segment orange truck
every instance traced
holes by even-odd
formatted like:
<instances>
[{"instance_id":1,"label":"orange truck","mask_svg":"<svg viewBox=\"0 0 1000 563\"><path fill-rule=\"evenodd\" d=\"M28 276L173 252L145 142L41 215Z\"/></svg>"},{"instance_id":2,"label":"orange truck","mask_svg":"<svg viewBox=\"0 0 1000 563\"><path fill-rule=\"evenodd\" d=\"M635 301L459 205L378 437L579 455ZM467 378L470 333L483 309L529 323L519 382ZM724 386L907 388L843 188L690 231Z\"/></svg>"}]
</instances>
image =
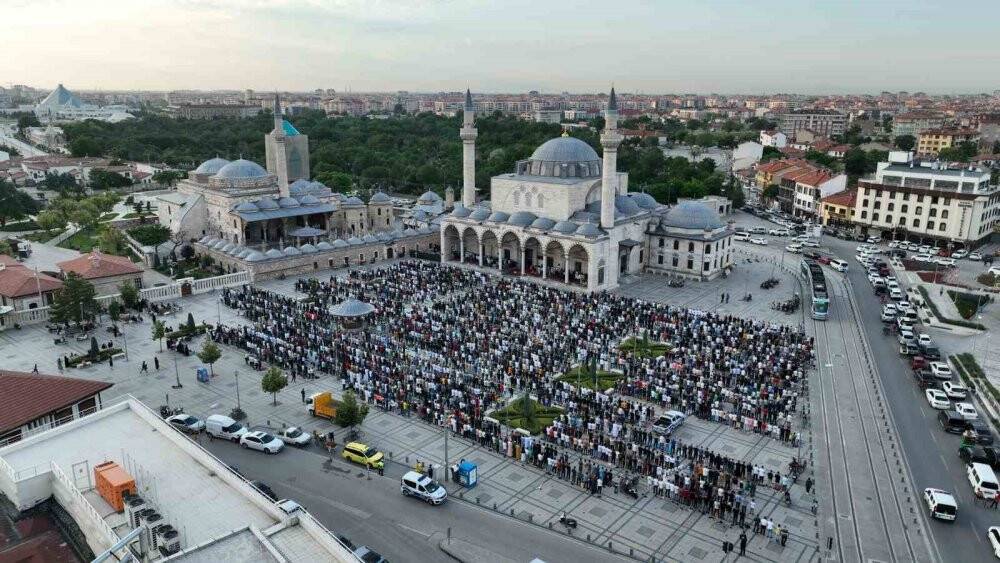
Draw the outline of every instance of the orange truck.
<instances>
[{"instance_id":1,"label":"orange truck","mask_svg":"<svg viewBox=\"0 0 1000 563\"><path fill-rule=\"evenodd\" d=\"M336 417L337 411L337 402L333 397L333 393L329 391L314 394L307 398L309 413L313 416L332 420Z\"/></svg>"}]
</instances>

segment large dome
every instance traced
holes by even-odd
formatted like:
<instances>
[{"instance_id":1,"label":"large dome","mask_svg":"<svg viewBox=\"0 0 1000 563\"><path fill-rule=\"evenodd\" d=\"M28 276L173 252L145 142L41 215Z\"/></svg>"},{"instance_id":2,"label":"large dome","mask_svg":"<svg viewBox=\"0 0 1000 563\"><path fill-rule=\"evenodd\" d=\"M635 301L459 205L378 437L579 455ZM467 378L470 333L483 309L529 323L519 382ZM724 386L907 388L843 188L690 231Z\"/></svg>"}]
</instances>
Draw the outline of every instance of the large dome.
<instances>
[{"instance_id":1,"label":"large dome","mask_svg":"<svg viewBox=\"0 0 1000 563\"><path fill-rule=\"evenodd\" d=\"M217 157L208 160L200 164L193 172L197 174L206 174L213 175L230 162L229 160Z\"/></svg>"},{"instance_id":2,"label":"large dome","mask_svg":"<svg viewBox=\"0 0 1000 563\"><path fill-rule=\"evenodd\" d=\"M257 163L243 159L240 159L224 165L220 168L215 176L217 178L230 179L261 178L267 176L267 171Z\"/></svg>"},{"instance_id":3,"label":"large dome","mask_svg":"<svg viewBox=\"0 0 1000 563\"><path fill-rule=\"evenodd\" d=\"M661 221L661 227L670 228L702 230L713 230L725 227L718 214L714 209L702 202L686 201L680 203L668 211Z\"/></svg>"},{"instance_id":4,"label":"large dome","mask_svg":"<svg viewBox=\"0 0 1000 563\"><path fill-rule=\"evenodd\" d=\"M600 159L595 150L588 143L573 137L566 136L555 138L545 142L536 149L531 156L530 160L553 162L582 162L599 161Z\"/></svg>"}]
</instances>

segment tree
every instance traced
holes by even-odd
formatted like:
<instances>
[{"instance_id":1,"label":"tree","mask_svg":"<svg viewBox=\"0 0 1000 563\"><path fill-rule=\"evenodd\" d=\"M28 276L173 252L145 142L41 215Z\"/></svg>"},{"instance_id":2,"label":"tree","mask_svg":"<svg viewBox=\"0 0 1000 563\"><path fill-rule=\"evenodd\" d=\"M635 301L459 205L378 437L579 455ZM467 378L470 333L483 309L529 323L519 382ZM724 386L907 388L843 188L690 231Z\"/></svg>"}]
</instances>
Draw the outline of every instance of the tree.
<instances>
[{"instance_id":1,"label":"tree","mask_svg":"<svg viewBox=\"0 0 1000 563\"><path fill-rule=\"evenodd\" d=\"M775 184L771 184L763 188L762 195L765 199L772 200L777 197L779 190L778 186Z\"/></svg>"},{"instance_id":2,"label":"tree","mask_svg":"<svg viewBox=\"0 0 1000 563\"><path fill-rule=\"evenodd\" d=\"M96 227L101 215L100 209L92 201L86 200L82 200L76 207L71 216L71 220L79 225L83 228L87 229Z\"/></svg>"},{"instance_id":3,"label":"tree","mask_svg":"<svg viewBox=\"0 0 1000 563\"><path fill-rule=\"evenodd\" d=\"M0 178L0 227L5 226L8 220L16 220L21 219L28 215L38 212L39 206L35 200L29 195L22 191L17 189L15 185Z\"/></svg>"},{"instance_id":4,"label":"tree","mask_svg":"<svg viewBox=\"0 0 1000 563\"><path fill-rule=\"evenodd\" d=\"M155 320L152 326L152 340L159 340L159 349L162 353L162 340L166 335L166 328L164 323L159 320Z\"/></svg>"},{"instance_id":5,"label":"tree","mask_svg":"<svg viewBox=\"0 0 1000 563\"><path fill-rule=\"evenodd\" d=\"M351 427L360 425L369 413L368 404L359 403L354 393L347 390L338 406L335 422L342 427Z\"/></svg>"},{"instance_id":6,"label":"tree","mask_svg":"<svg viewBox=\"0 0 1000 563\"><path fill-rule=\"evenodd\" d=\"M133 283L129 282L124 282L119 287L120 297L125 307L130 309L134 309L138 307L140 300L140 295L139 291Z\"/></svg>"},{"instance_id":7,"label":"tree","mask_svg":"<svg viewBox=\"0 0 1000 563\"><path fill-rule=\"evenodd\" d=\"M186 325L188 331L192 332L194 331L196 326L194 321L193 314L189 312L187 316Z\"/></svg>"},{"instance_id":8,"label":"tree","mask_svg":"<svg viewBox=\"0 0 1000 563\"><path fill-rule=\"evenodd\" d=\"M153 224L141 225L128 230L129 234L138 242L143 245L150 246L157 246L170 240L170 229L157 223Z\"/></svg>"},{"instance_id":9,"label":"tree","mask_svg":"<svg viewBox=\"0 0 1000 563\"><path fill-rule=\"evenodd\" d=\"M37 117L32 111L19 116L17 123L19 134L24 135L25 130L29 127L38 127L42 125Z\"/></svg>"},{"instance_id":10,"label":"tree","mask_svg":"<svg viewBox=\"0 0 1000 563\"><path fill-rule=\"evenodd\" d=\"M201 350L197 355L200 360L210 366L211 373L214 377L214 369L213 364L221 358L221 351L217 344L210 340L206 340Z\"/></svg>"},{"instance_id":11,"label":"tree","mask_svg":"<svg viewBox=\"0 0 1000 563\"><path fill-rule=\"evenodd\" d=\"M843 159L844 163L844 169L848 176L857 178L862 176L867 173L875 171L873 169L869 170L869 163L866 152L859 148L855 147L845 152Z\"/></svg>"},{"instance_id":12,"label":"tree","mask_svg":"<svg viewBox=\"0 0 1000 563\"><path fill-rule=\"evenodd\" d=\"M778 149L774 147L770 146L765 146L763 149L761 161L759 162L767 162L771 160L783 158L784 154Z\"/></svg>"},{"instance_id":13,"label":"tree","mask_svg":"<svg viewBox=\"0 0 1000 563\"><path fill-rule=\"evenodd\" d=\"M105 225L100 230L98 234L97 240L100 250L106 253L119 256L125 256L128 251L128 244L126 239L122 232L115 228Z\"/></svg>"},{"instance_id":14,"label":"tree","mask_svg":"<svg viewBox=\"0 0 1000 563\"><path fill-rule=\"evenodd\" d=\"M95 189L109 189L125 187L132 185L132 181L125 176L117 172L100 169L92 169L89 175L89 182L91 187Z\"/></svg>"},{"instance_id":15,"label":"tree","mask_svg":"<svg viewBox=\"0 0 1000 563\"><path fill-rule=\"evenodd\" d=\"M261 381L262 390L267 393L272 393L272 404L276 406L276 394L286 387L288 383L288 379L277 366L271 366L264 374ZM339 406L338 408L338 416L339 414Z\"/></svg>"},{"instance_id":16,"label":"tree","mask_svg":"<svg viewBox=\"0 0 1000 563\"><path fill-rule=\"evenodd\" d=\"M905 151L909 151L913 149L916 145L916 138L912 135L906 134L897 136L896 136L894 140L895 146L901 150Z\"/></svg>"},{"instance_id":17,"label":"tree","mask_svg":"<svg viewBox=\"0 0 1000 563\"><path fill-rule=\"evenodd\" d=\"M108 314L113 322L117 322L120 318L122 306L118 301L112 301L108 308Z\"/></svg>"},{"instance_id":18,"label":"tree","mask_svg":"<svg viewBox=\"0 0 1000 563\"><path fill-rule=\"evenodd\" d=\"M189 260L195 256L195 251L192 245L183 245L180 252L181 257L185 260Z\"/></svg>"},{"instance_id":19,"label":"tree","mask_svg":"<svg viewBox=\"0 0 1000 563\"><path fill-rule=\"evenodd\" d=\"M178 181L186 176L185 172L170 170L163 170L153 174L152 181L166 187L173 187Z\"/></svg>"},{"instance_id":20,"label":"tree","mask_svg":"<svg viewBox=\"0 0 1000 563\"><path fill-rule=\"evenodd\" d=\"M98 305L95 298L96 291L93 285L75 272L70 272L64 280L63 287L56 291L50 311L50 316L55 323L65 323L74 322L81 325L85 320L92 319L98 310Z\"/></svg>"},{"instance_id":21,"label":"tree","mask_svg":"<svg viewBox=\"0 0 1000 563\"><path fill-rule=\"evenodd\" d=\"M75 177L70 173L46 173L44 180L42 180L42 186L47 189L59 192L73 191L77 191L80 187Z\"/></svg>"},{"instance_id":22,"label":"tree","mask_svg":"<svg viewBox=\"0 0 1000 563\"><path fill-rule=\"evenodd\" d=\"M92 361L96 362L99 357L99 348L98 343L96 337L92 337L90 343L89 357Z\"/></svg>"},{"instance_id":23,"label":"tree","mask_svg":"<svg viewBox=\"0 0 1000 563\"><path fill-rule=\"evenodd\" d=\"M39 213L36 217L36 222L39 226L39 227L48 231L65 227L66 221L64 217L56 211L52 210L47 210Z\"/></svg>"},{"instance_id":24,"label":"tree","mask_svg":"<svg viewBox=\"0 0 1000 563\"><path fill-rule=\"evenodd\" d=\"M0 239L0 255L14 256L15 251L13 246L8 239Z\"/></svg>"},{"instance_id":25,"label":"tree","mask_svg":"<svg viewBox=\"0 0 1000 563\"><path fill-rule=\"evenodd\" d=\"M976 156L978 152L978 148L976 144L971 142L965 141L955 146L941 149L937 157L942 161L959 162L967 162L972 158Z\"/></svg>"},{"instance_id":26,"label":"tree","mask_svg":"<svg viewBox=\"0 0 1000 563\"><path fill-rule=\"evenodd\" d=\"M84 136L73 139L70 143L68 147L72 156L76 157L95 156L99 156L103 154L102 146L93 138L88 136Z\"/></svg>"}]
</instances>

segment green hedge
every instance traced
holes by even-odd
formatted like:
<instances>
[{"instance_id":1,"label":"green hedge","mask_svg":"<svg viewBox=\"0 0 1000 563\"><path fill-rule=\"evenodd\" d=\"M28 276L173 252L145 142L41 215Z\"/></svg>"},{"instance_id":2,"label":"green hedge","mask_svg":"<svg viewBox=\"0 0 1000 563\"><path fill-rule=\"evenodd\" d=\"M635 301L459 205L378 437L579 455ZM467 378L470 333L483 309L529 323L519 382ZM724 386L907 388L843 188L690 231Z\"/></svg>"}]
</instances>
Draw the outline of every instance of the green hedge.
<instances>
[{"instance_id":1,"label":"green hedge","mask_svg":"<svg viewBox=\"0 0 1000 563\"><path fill-rule=\"evenodd\" d=\"M40 228L34 220L26 220L28 221L13 222L9 222L1 227L0 226L0 231L7 232L21 232L38 230Z\"/></svg>"},{"instance_id":2,"label":"green hedge","mask_svg":"<svg viewBox=\"0 0 1000 563\"><path fill-rule=\"evenodd\" d=\"M964 353L950 356L950 359L957 369L963 381L971 388L983 388L996 402L1000 403L1000 391L986 378L985 374L975 358L971 353ZM999 422L991 416L990 418L994 425L1000 426Z\"/></svg>"},{"instance_id":3,"label":"green hedge","mask_svg":"<svg viewBox=\"0 0 1000 563\"><path fill-rule=\"evenodd\" d=\"M529 431L532 435L539 434L557 418L563 412L561 408L553 406L544 407L535 400L531 400L534 406L534 421L526 421L523 417L523 398L519 398L503 408L492 412L488 415L512 428L522 428Z\"/></svg>"},{"instance_id":4,"label":"green hedge","mask_svg":"<svg viewBox=\"0 0 1000 563\"><path fill-rule=\"evenodd\" d=\"M669 345L663 343L635 338L630 338L623 341L619 346L619 350L625 351L644 358L654 358L666 355L671 349Z\"/></svg>"},{"instance_id":5,"label":"green hedge","mask_svg":"<svg viewBox=\"0 0 1000 563\"><path fill-rule=\"evenodd\" d=\"M212 325L205 323L195 326L193 330L189 328L186 324L182 324L178 330L172 331L166 334L164 338L171 339L175 339L188 336L197 336L203 334L212 328Z\"/></svg>"},{"instance_id":6,"label":"green hedge","mask_svg":"<svg viewBox=\"0 0 1000 563\"><path fill-rule=\"evenodd\" d=\"M992 302L992 297L987 295L981 295L952 290L947 290L948 294L962 318L967 320L972 318L977 312L980 306L987 304Z\"/></svg>"},{"instance_id":7,"label":"green hedge","mask_svg":"<svg viewBox=\"0 0 1000 563\"><path fill-rule=\"evenodd\" d=\"M111 348L109 349L103 349L99 350L97 359L95 360L91 357L89 353L77 356L71 356L66 362L67 367L76 368L82 361L90 361L95 364L106 362L110 357L123 351L118 348Z\"/></svg>"},{"instance_id":8,"label":"green hedge","mask_svg":"<svg viewBox=\"0 0 1000 563\"><path fill-rule=\"evenodd\" d=\"M952 319L948 318L941 314L936 305L929 296L926 288L922 286L918 286L918 289L927 305L932 311L936 318L943 323L969 328L981 330L986 330L985 326L979 323L969 321Z\"/></svg>"}]
</instances>

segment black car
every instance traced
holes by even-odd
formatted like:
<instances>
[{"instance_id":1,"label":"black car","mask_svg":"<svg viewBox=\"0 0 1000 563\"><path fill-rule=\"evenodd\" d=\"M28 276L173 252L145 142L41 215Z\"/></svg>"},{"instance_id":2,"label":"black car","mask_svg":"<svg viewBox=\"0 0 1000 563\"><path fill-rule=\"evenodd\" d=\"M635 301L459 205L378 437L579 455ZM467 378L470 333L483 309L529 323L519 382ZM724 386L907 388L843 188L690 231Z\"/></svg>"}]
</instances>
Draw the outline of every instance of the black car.
<instances>
[{"instance_id":1,"label":"black car","mask_svg":"<svg viewBox=\"0 0 1000 563\"><path fill-rule=\"evenodd\" d=\"M812 251L806 251L802 253L804 257L810 259L817 260L823 256L820 253Z\"/></svg>"},{"instance_id":2,"label":"black car","mask_svg":"<svg viewBox=\"0 0 1000 563\"><path fill-rule=\"evenodd\" d=\"M981 445L991 445L995 442L990 427L984 422L980 420L967 420L967 428L974 431L976 435L976 442Z\"/></svg>"},{"instance_id":3,"label":"black car","mask_svg":"<svg viewBox=\"0 0 1000 563\"><path fill-rule=\"evenodd\" d=\"M913 373L919 389L937 388L937 381L932 372L928 369L922 369L920 370L915 370Z\"/></svg>"},{"instance_id":4,"label":"black car","mask_svg":"<svg viewBox=\"0 0 1000 563\"><path fill-rule=\"evenodd\" d=\"M907 255L907 251L900 249L888 249L887 253L889 257L894 257L905 258Z\"/></svg>"},{"instance_id":5,"label":"black car","mask_svg":"<svg viewBox=\"0 0 1000 563\"><path fill-rule=\"evenodd\" d=\"M938 348L934 346L921 346L921 354L926 358L931 361L935 361L940 360L941 356L940 352Z\"/></svg>"},{"instance_id":6,"label":"black car","mask_svg":"<svg viewBox=\"0 0 1000 563\"><path fill-rule=\"evenodd\" d=\"M966 420L957 412L952 410L939 411L938 420L944 430L947 432L955 434L963 434L967 429Z\"/></svg>"},{"instance_id":7,"label":"black car","mask_svg":"<svg viewBox=\"0 0 1000 563\"><path fill-rule=\"evenodd\" d=\"M961 459L967 463L984 463L995 469L1000 467L1000 452L994 448L989 446L963 446L959 448L959 455Z\"/></svg>"},{"instance_id":8,"label":"black car","mask_svg":"<svg viewBox=\"0 0 1000 563\"><path fill-rule=\"evenodd\" d=\"M260 492L265 496L272 501L277 501L278 497L270 487L265 483L263 481L255 480L250 483Z\"/></svg>"}]
</instances>

